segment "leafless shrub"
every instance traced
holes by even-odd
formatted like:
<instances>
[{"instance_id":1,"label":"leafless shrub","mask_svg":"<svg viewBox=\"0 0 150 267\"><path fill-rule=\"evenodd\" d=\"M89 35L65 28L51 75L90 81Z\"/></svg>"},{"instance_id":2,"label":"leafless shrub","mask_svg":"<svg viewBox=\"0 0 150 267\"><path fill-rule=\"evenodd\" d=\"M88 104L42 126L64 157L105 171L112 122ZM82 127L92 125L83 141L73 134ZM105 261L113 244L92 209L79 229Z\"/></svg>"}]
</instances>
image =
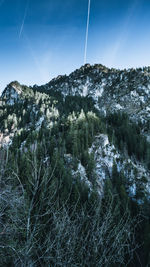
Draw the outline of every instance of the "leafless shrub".
<instances>
[{"instance_id":1,"label":"leafless shrub","mask_svg":"<svg viewBox=\"0 0 150 267\"><path fill-rule=\"evenodd\" d=\"M121 218L117 217L115 209L113 207L113 196L107 203L104 211L102 202L95 202L91 208L94 211L88 213L84 204L79 210L76 202L72 207L68 200L59 206L59 198L58 189L61 184L57 185L53 182L53 171L50 175L48 167L46 168L42 178L41 175L42 163L38 166L36 155L32 163L32 173L26 182L30 187L30 198L27 194L25 185L21 183L21 178L17 173L13 172L6 178L1 176L1 182L3 185L0 194L0 263L1 266L27 267L42 266L66 267L89 266L110 266L118 264L125 266L127 256L130 261L136 247L134 243L134 235L135 223L130 217L126 211ZM17 186L13 187L13 182L11 183L15 178L18 182ZM77 201L79 203L80 197Z\"/></svg>"}]
</instances>

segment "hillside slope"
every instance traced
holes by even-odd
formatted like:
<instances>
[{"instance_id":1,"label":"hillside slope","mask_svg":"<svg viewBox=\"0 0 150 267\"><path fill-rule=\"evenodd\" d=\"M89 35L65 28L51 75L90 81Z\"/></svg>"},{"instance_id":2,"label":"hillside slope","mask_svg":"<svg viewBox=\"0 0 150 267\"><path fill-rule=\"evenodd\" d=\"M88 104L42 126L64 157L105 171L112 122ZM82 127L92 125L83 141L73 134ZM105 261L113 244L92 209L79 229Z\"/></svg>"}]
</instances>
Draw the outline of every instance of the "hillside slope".
<instances>
[{"instance_id":1,"label":"hillside slope","mask_svg":"<svg viewBox=\"0 0 150 267\"><path fill-rule=\"evenodd\" d=\"M144 68L124 70L109 69L101 65L86 65L67 76L59 76L45 85L29 87L22 85L15 81L7 85L0 98L0 127L1 191L1 200L0 233L4 234L4 239L0 243L1 265L6 266L75 266L148 266L150 258L149 250L150 238L150 216L149 212L150 190L150 126L149 121L150 99L150 67ZM60 239L65 241L59 245ZM52 235L48 226L51 225ZM12 255L14 250L17 255ZM66 228L66 232L61 231ZM84 251L88 251L87 256Z\"/></svg>"}]
</instances>

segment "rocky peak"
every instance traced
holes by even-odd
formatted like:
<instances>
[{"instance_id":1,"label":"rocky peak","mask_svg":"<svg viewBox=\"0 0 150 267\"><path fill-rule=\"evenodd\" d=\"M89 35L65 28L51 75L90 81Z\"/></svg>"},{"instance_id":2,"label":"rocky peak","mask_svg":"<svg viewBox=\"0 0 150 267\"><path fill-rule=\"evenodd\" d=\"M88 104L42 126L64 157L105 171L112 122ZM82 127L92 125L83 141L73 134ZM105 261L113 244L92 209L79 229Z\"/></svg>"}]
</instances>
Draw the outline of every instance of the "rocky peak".
<instances>
[{"instance_id":1,"label":"rocky peak","mask_svg":"<svg viewBox=\"0 0 150 267\"><path fill-rule=\"evenodd\" d=\"M11 82L8 86L7 86L3 92L1 97L7 104L12 105L18 100L20 95L22 92L22 86L16 81Z\"/></svg>"},{"instance_id":2,"label":"rocky peak","mask_svg":"<svg viewBox=\"0 0 150 267\"><path fill-rule=\"evenodd\" d=\"M94 99L95 105L97 109L104 114L111 112L117 111L119 110L128 113L131 119L147 124L149 120L150 102L150 67L147 67L135 69L132 68L127 70L126 69L122 70L111 68L111 69L106 67L101 64L89 65L91 64L85 64L85 65L76 70L69 75L60 75L56 78L52 79L50 82L45 85L41 86L34 86L33 89L31 87L26 90L27 87L21 85L15 81L9 84L4 91L2 95L2 99L8 104L13 105L16 101L20 100L20 96L23 97L23 95L29 98L35 90L37 91L44 92L50 94L51 91L59 92L63 95L64 99L68 96L75 96L90 97Z\"/></svg>"},{"instance_id":3,"label":"rocky peak","mask_svg":"<svg viewBox=\"0 0 150 267\"><path fill-rule=\"evenodd\" d=\"M87 64L71 73L70 75L60 76L56 79L54 79L48 83L45 87L47 91L54 90L60 92L65 97L69 95L74 96L92 97L95 102L95 106L104 114L120 110L129 114L132 119L146 123L147 123L149 119L150 103L150 67L139 68L135 69L132 68L127 70L126 69L122 70L111 68L111 69L106 67L101 64L89 65L91 64Z\"/></svg>"}]
</instances>

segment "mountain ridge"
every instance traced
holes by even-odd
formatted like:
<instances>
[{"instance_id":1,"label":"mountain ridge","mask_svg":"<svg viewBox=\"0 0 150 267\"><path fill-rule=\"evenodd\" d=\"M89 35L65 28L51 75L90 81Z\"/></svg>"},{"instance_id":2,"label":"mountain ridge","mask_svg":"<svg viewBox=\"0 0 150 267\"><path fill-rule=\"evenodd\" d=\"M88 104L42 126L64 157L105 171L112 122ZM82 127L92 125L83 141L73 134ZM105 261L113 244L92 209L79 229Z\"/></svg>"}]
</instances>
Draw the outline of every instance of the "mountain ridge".
<instances>
[{"instance_id":1,"label":"mountain ridge","mask_svg":"<svg viewBox=\"0 0 150 267\"><path fill-rule=\"evenodd\" d=\"M118 112L127 114L133 123L138 123L140 126L139 130L143 137L150 141L149 107L150 103L150 67L125 70L110 69L100 64L96 64L92 66L87 64L68 75L59 76L45 85L29 87L22 85L16 81L10 83L3 92L1 98L2 103L1 105L2 109L6 110L6 116L3 111L3 117L6 118L6 125L1 126L5 129L1 132L1 145L9 143L11 144L14 137L26 130L28 135L30 135L30 131L40 131L44 126L51 131L55 124L59 124L60 117L68 120L71 109L74 113L76 107L78 112L73 120L78 121L78 116L85 118L85 114L92 117L96 115L90 115L89 111L95 112L104 118L104 120L112 114ZM105 152L112 154L111 159L111 170L113 165L113 150L114 148L109 140L108 145L112 151L112 152ZM107 168L103 166L106 164L105 159L102 159L103 163L98 173L103 173ZM140 176L144 175L149 176L149 172L144 168ZM138 171L139 162L134 163L133 159L131 166L132 169L135 163L135 167ZM26 141L24 138L22 142L25 146ZM82 110L82 106L86 108L86 112ZM7 115L7 105L10 110ZM118 156L118 161L120 161L122 157ZM18 122L18 111L20 113ZM127 163L129 158L128 157L125 160ZM110 166L109 175L111 176ZM12 113L15 107L16 111ZM69 112L64 116L66 111ZM120 153L117 148L118 153Z\"/></svg>"},{"instance_id":2,"label":"mountain ridge","mask_svg":"<svg viewBox=\"0 0 150 267\"><path fill-rule=\"evenodd\" d=\"M110 69L100 64L91 65L87 64L76 70L69 75L60 75L44 85L39 86L35 85L32 87L28 87L21 85L17 82L13 82L8 85L2 93L1 100L7 98L14 103L15 97L13 95L14 91L11 86L16 86L20 91L21 87L25 98L26 94L26 89L31 91L27 94L32 94L32 90L47 94L52 93L58 93L62 94L64 98L67 96L74 96L91 97L95 103L95 107L101 112L106 115L107 113L112 112L116 110L120 110L127 113L133 120L137 122L140 120L145 126L145 132L149 121L150 89L150 67L146 67L142 68L124 70ZM21 92L17 91L16 97L21 96ZM12 90L13 101L11 98L10 89Z\"/></svg>"},{"instance_id":3,"label":"mountain ridge","mask_svg":"<svg viewBox=\"0 0 150 267\"><path fill-rule=\"evenodd\" d=\"M75 252L68 260L74 265L79 259L79 266L83 266L83 262L87 262L86 266L132 266L138 266L140 260L145 267L149 262L149 230L150 180L150 124L149 120L150 102L150 81L149 68L124 71L109 69L101 65L86 65L67 76L59 76L45 85L29 87L14 81L7 86L0 97L0 181L2 185L2 193L5 198L0 198L1 207L5 210L5 205L7 201L8 217L1 216L0 233L3 233L2 226L8 225L12 232L6 231L5 246L0 240L0 248L6 246L6 251L1 253L0 264L5 267L4 261L13 262L14 266L37 266L41 265L41 258L43 266L57 265L55 256L45 256L47 252L51 255L57 250L55 246L51 248L53 237L51 237L51 228L57 240L55 244L60 244L60 232L65 228L65 237L62 233L62 244L58 254L62 256L63 266L65 266L67 254L64 261L61 252L65 245L72 243L75 249L70 248L70 255ZM72 226L76 229L82 230L71 239ZM7 249L10 244L20 258L13 255ZM86 250L82 241L80 247L83 251L82 255L78 256L79 244L83 239L86 246ZM16 243L11 243L10 239L15 234ZM135 227L136 219L140 225L138 231ZM90 252L94 241L95 251ZM89 249L89 257L83 255ZM58 224L58 215L61 211L60 219ZM118 255L118 246L122 248ZM100 256L103 248L103 257ZM80 218L77 222L75 218Z\"/></svg>"}]
</instances>

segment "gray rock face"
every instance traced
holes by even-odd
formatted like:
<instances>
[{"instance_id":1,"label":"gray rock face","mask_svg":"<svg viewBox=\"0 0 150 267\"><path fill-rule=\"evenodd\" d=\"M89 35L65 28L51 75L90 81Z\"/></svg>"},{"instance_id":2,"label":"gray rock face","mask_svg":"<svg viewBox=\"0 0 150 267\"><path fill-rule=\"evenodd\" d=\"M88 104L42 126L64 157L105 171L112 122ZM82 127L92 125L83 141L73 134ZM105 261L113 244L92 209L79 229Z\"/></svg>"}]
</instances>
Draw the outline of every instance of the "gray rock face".
<instances>
[{"instance_id":1,"label":"gray rock face","mask_svg":"<svg viewBox=\"0 0 150 267\"><path fill-rule=\"evenodd\" d=\"M51 81L47 84L42 86L34 86L35 89L43 88L48 91L52 90L61 93L65 97L69 95L74 96L92 97L95 102L95 106L104 114L120 110L128 113L130 117L136 121L140 121L144 124L149 123L150 113L150 67L141 68L137 69L121 70L113 69L109 69L104 66L97 64L93 66L86 64L86 65L75 71L68 76L59 76ZM22 93L25 94L25 91L20 84L16 82L12 82L4 91L2 94L2 99L6 101L6 103L12 105L19 100Z\"/></svg>"},{"instance_id":2,"label":"gray rock face","mask_svg":"<svg viewBox=\"0 0 150 267\"><path fill-rule=\"evenodd\" d=\"M54 79L44 86L48 90L53 90L58 91L62 93L64 97L68 95L73 95L92 97L95 102L95 106L104 114L111 112L120 110L125 112L129 114L131 118L137 121L139 120L143 123L148 123L150 116L150 67L144 68L124 70L109 69L101 65L97 65L91 66L87 64L69 75L70 76L58 76L58 78Z\"/></svg>"},{"instance_id":3,"label":"gray rock face","mask_svg":"<svg viewBox=\"0 0 150 267\"><path fill-rule=\"evenodd\" d=\"M0 146L6 144L10 144L15 134L21 134L25 130L30 133L34 128L37 133L44 123L49 130L56 125L60 115L57 104L59 102L51 96L50 92L58 92L62 94L64 101L67 96L80 96L84 98L93 98L95 106L104 116L110 113L117 111L126 112L133 121L142 123L142 134L146 135L149 142L150 138L149 126L150 112L150 67L144 68L124 70L109 69L101 65L96 65L92 66L88 64L75 71L68 76L59 76L45 85L30 87L22 86L17 82L13 82L6 87L0 99L0 115L5 118L5 123L0 129ZM136 190L136 184L134 172L139 180L144 176L148 178L147 187L147 192L150 193L150 174L146 167L137 161L132 159L119 151L109 142L107 134L100 134L99 136L95 136L95 140L89 150L89 154L93 152L95 163L95 172L98 189L102 194L104 181L106 178L111 177L113 165L114 161L117 166L119 172L123 172L131 184L129 188L129 193L134 197ZM80 175L83 180L90 186L85 169L79 162L77 171L73 173L76 176ZM26 106L21 111L20 115L13 109L13 105L19 103L21 107L26 102ZM11 106L13 113L7 114L7 106ZM21 147L22 150L26 141L27 140L23 140ZM23 120L28 123L21 124Z\"/></svg>"},{"instance_id":4,"label":"gray rock face","mask_svg":"<svg viewBox=\"0 0 150 267\"><path fill-rule=\"evenodd\" d=\"M9 84L3 92L2 95L2 99L6 101L6 104L10 105L14 105L17 101L18 103L18 101L20 97L19 97L22 92L22 89L20 85L12 82L13 83Z\"/></svg>"}]
</instances>

